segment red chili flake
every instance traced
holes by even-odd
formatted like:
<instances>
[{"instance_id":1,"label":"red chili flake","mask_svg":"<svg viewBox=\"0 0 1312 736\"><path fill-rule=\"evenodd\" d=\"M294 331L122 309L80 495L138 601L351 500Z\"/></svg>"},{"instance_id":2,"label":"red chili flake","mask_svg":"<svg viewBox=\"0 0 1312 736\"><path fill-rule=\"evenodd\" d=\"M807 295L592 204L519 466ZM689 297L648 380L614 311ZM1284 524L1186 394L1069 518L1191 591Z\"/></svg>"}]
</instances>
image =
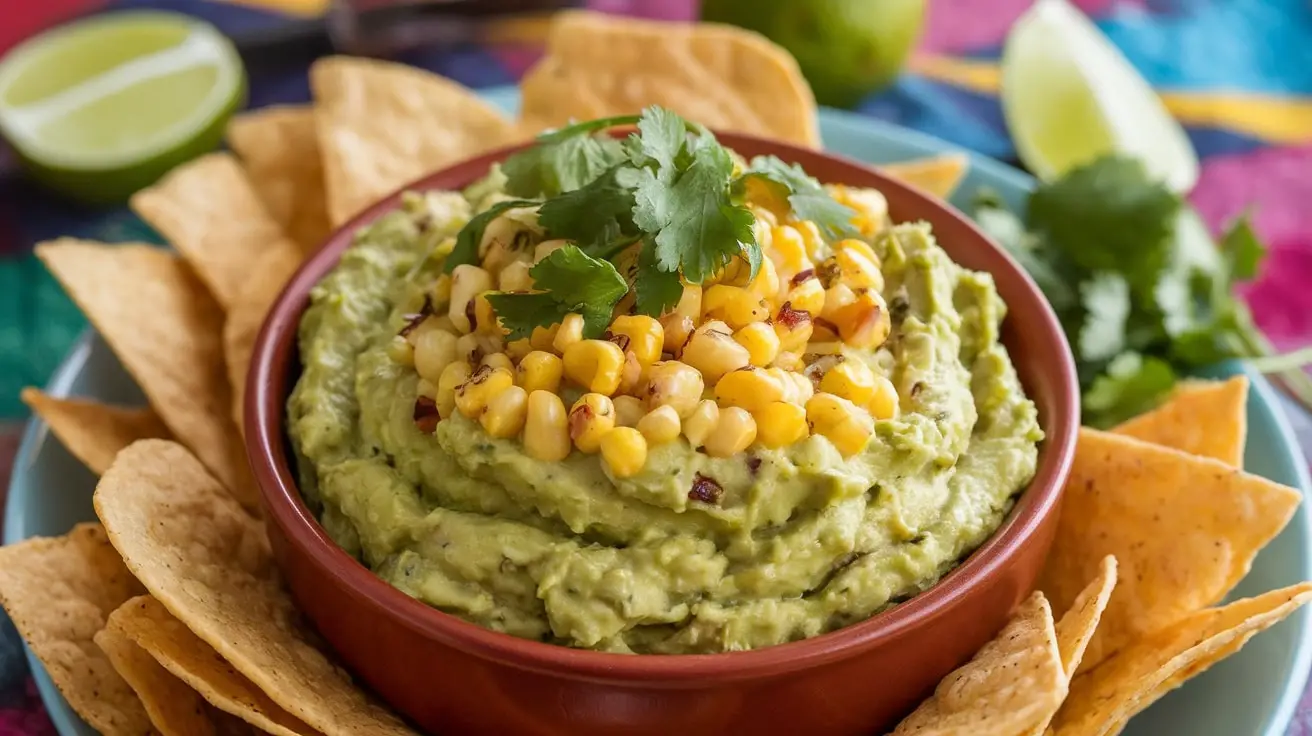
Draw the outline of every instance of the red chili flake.
<instances>
[{"instance_id":1,"label":"red chili flake","mask_svg":"<svg viewBox=\"0 0 1312 736\"><path fill-rule=\"evenodd\" d=\"M792 278L790 283L793 287L800 285L809 280L816 277L816 273L813 268L801 271Z\"/></svg>"},{"instance_id":2,"label":"red chili flake","mask_svg":"<svg viewBox=\"0 0 1312 736\"><path fill-rule=\"evenodd\" d=\"M809 311L792 308L791 302L785 302L780 308L776 317L777 321L781 324L790 329L794 329L807 322L811 321L812 317Z\"/></svg>"},{"instance_id":3,"label":"red chili flake","mask_svg":"<svg viewBox=\"0 0 1312 736\"><path fill-rule=\"evenodd\" d=\"M406 323L398 333L402 337L406 337L426 319L433 314L433 304L429 295L425 295L423 304L419 312L405 315Z\"/></svg>"},{"instance_id":4,"label":"red chili flake","mask_svg":"<svg viewBox=\"0 0 1312 736\"><path fill-rule=\"evenodd\" d=\"M750 455L746 460L746 464L750 473L754 478L757 474L762 463L761 457L754 455Z\"/></svg>"},{"instance_id":5,"label":"red chili flake","mask_svg":"<svg viewBox=\"0 0 1312 736\"><path fill-rule=\"evenodd\" d=\"M426 434L432 434L440 420L440 416L434 399L429 397L420 395L416 398L413 411L413 420L420 431Z\"/></svg>"},{"instance_id":6,"label":"red chili flake","mask_svg":"<svg viewBox=\"0 0 1312 736\"><path fill-rule=\"evenodd\" d=\"M476 299L471 299L466 305L465 310L465 314L470 326L469 330L471 333L477 331L477 318Z\"/></svg>"},{"instance_id":7,"label":"red chili flake","mask_svg":"<svg viewBox=\"0 0 1312 736\"><path fill-rule=\"evenodd\" d=\"M697 473L688 496L690 500L701 502L710 505L717 505L723 493L723 488L713 479Z\"/></svg>"}]
</instances>

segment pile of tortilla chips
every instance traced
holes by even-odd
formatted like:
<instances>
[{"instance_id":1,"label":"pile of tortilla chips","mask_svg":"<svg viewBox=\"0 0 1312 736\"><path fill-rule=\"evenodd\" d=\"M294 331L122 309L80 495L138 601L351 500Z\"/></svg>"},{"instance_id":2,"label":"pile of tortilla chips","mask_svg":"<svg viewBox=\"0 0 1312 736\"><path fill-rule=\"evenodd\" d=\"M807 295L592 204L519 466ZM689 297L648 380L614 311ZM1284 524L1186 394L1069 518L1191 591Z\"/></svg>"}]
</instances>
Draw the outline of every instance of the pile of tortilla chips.
<instances>
[{"instance_id":1,"label":"pile of tortilla chips","mask_svg":"<svg viewBox=\"0 0 1312 736\"><path fill-rule=\"evenodd\" d=\"M371 60L330 57L312 68L314 105L258 111L231 121L228 153L211 154L183 166L132 199L132 207L173 245L172 252L145 245L57 241L39 246L40 255L143 389L150 407L117 407L25 390L23 398L73 453L101 477L93 499L100 523L81 524L64 536L0 548L0 601L74 710L104 734L403 734L409 727L357 686L299 614L275 570L242 447L240 399L253 340L266 311L298 264L336 227L375 200L423 174L572 119L631 112L657 102L710 126L819 145L814 102L791 57L756 35L725 27L657 24L569 12L554 22L547 55L524 81L521 117L512 121L454 82L412 68ZM1105 734L1312 598L1312 583L1217 607L1261 549L1288 523L1300 494L1240 471L1247 386L1243 379L1189 385L1164 406L1109 433L1083 432L1055 547L1038 586L995 640L945 680L896 730L896 734ZM888 167L889 172L944 197L965 174L965 157L949 156Z\"/></svg>"}]
</instances>

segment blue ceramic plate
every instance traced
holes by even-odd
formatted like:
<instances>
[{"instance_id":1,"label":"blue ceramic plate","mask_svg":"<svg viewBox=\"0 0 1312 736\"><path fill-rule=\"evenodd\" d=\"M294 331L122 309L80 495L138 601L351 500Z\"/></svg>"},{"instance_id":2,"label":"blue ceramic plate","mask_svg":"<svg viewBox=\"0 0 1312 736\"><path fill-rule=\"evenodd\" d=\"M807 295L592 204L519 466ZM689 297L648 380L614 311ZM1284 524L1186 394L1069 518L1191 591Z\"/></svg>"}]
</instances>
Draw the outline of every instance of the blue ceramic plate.
<instances>
[{"instance_id":1,"label":"blue ceramic plate","mask_svg":"<svg viewBox=\"0 0 1312 736\"><path fill-rule=\"evenodd\" d=\"M1305 685L1312 654L1312 613L1306 609L1254 639L1239 653L1173 693L1130 722L1125 734L1144 736L1169 733L1196 736L1282 736ZM91 497L96 479L51 436L43 422L33 422L28 428L16 460L4 528L5 544L38 535L61 535L75 523L94 519ZM1312 487L1304 458L1280 409L1280 400L1265 379L1250 373L1253 387L1249 400L1246 470L1308 492ZM942 141L867 118L825 109L819 117L827 149L871 163L892 162L941 153L952 148ZM116 403L143 404L141 393L102 341L92 333L82 338L47 386L51 394L85 396ZM1305 504L1284 532L1259 555L1251 571L1233 595L1241 598L1312 578L1312 522ZM956 197L957 205L965 205L976 190L984 186L1001 194L1013 207L1021 207L1034 180L997 162L974 155L970 172ZM61 736L90 736L94 733L72 713L37 661L29 655L40 691ZM486 91L487 98L509 110L518 106L517 91L509 87ZM1243 371L1238 365L1220 368L1218 376Z\"/></svg>"}]
</instances>

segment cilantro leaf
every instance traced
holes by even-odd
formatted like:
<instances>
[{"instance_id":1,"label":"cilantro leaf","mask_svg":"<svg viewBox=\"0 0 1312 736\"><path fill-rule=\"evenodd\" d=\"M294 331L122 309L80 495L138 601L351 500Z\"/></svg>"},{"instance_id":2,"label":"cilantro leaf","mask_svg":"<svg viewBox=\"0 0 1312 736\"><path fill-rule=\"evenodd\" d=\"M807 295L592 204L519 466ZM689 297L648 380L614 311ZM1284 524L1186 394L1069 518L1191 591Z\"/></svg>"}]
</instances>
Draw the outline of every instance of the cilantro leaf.
<instances>
[{"instance_id":1,"label":"cilantro leaf","mask_svg":"<svg viewBox=\"0 0 1312 736\"><path fill-rule=\"evenodd\" d=\"M567 245L554 251L530 270L535 286L542 292L525 294L513 293L491 294L488 298L503 327L509 331L511 340L530 336L534 327L556 324L568 313L580 313L584 319L584 336L591 338L601 337L610 321L614 306L628 291L628 284L610 262L593 258L574 245Z\"/></svg>"},{"instance_id":2,"label":"cilantro leaf","mask_svg":"<svg viewBox=\"0 0 1312 736\"><path fill-rule=\"evenodd\" d=\"M797 219L813 221L827 238L835 239L856 233L850 221L857 215L855 211L833 199L817 180L806 174L798 165L789 165L773 155L755 157L743 177L757 177L785 190L790 207Z\"/></svg>"},{"instance_id":3,"label":"cilantro leaf","mask_svg":"<svg viewBox=\"0 0 1312 736\"><path fill-rule=\"evenodd\" d=\"M679 167L677 162L687 142L688 123L675 113L665 108L652 106L645 109L637 124L638 132L630 137L626 145L630 159L635 166L646 166L650 163L655 163L658 176L674 172Z\"/></svg>"},{"instance_id":4,"label":"cilantro leaf","mask_svg":"<svg viewBox=\"0 0 1312 736\"><path fill-rule=\"evenodd\" d=\"M1078 348L1082 361L1104 361L1113 358L1125 348L1126 324L1131 308L1129 286L1121 276L1110 273L1101 273L1081 284L1079 289L1084 312L1084 319L1079 331Z\"/></svg>"},{"instance_id":5,"label":"cilantro leaf","mask_svg":"<svg viewBox=\"0 0 1312 736\"><path fill-rule=\"evenodd\" d=\"M586 185L547 200L539 210L539 223L546 231L549 237L571 240L586 249L602 246L636 230L633 220L634 196L631 190L620 182L619 175L620 167L612 167Z\"/></svg>"},{"instance_id":6,"label":"cilantro leaf","mask_svg":"<svg viewBox=\"0 0 1312 736\"><path fill-rule=\"evenodd\" d=\"M1107 368L1106 372L1096 378L1083 396L1084 422L1097 427L1110 427L1154 407L1175 386L1176 374L1165 360L1132 352L1126 352L1116 357Z\"/></svg>"},{"instance_id":7,"label":"cilantro leaf","mask_svg":"<svg viewBox=\"0 0 1312 736\"><path fill-rule=\"evenodd\" d=\"M1259 266L1266 253L1266 248L1253 229L1248 214L1243 214L1230 223L1219 242L1220 250L1232 281L1244 281L1254 278L1257 274Z\"/></svg>"},{"instance_id":8,"label":"cilantro leaf","mask_svg":"<svg viewBox=\"0 0 1312 736\"><path fill-rule=\"evenodd\" d=\"M640 115L627 114L596 119L572 124L562 128L545 132L539 135L536 140L540 144L557 143L570 138L593 133L624 125L631 125L636 123L640 120Z\"/></svg>"},{"instance_id":9,"label":"cilantro leaf","mask_svg":"<svg viewBox=\"0 0 1312 736\"><path fill-rule=\"evenodd\" d=\"M577 135L552 142L539 144L510 156L500 166L507 179L506 191L514 196L529 197L545 196L550 197L575 190L594 180L604 172L626 158L622 142L609 136Z\"/></svg>"},{"instance_id":10,"label":"cilantro leaf","mask_svg":"<svg viewBox=\"0 0 1312 736\"><path fill-rule=\"evenodd\" d=\"M507 211L523 207L537 206L539 202L532 200L522 200L516 199L496 203L483 212L476 215L458 232L454 248L445 260L443 267L444 273L451 273L457 265L479 263L479 247L486 229L491 222Z\"/></svg>"},{"instance_id":11,"label":"cilantro leaf","mask_svg":"<svg viewBox=\"0 0 1312 736\"><path fill-rule=\"evenodd\" d=\"M654 316L660 316L675 306L682 296L684 288L678 272L660 270L655 260L655 247L650 243L646 243L642 249L638 264L638 270L635 278L636 300L636 308L639 313Z\"/></svg>"},{"instance_id":12,"label":"cilantro leaf","mask_svg":"<svg viewBox=\"0 0 1312 736\"><path fill-rule=\"evenodd\" d=\"M1058 314L1063 315L1077 307L1078 303L1071 285L1075 279L1067 275L1070 267L1059 254L1052 249L1044 247L1039 238L1027 230L1020 218L1009 210L991 192L983 191L977 196L972 217L978 226L1003 247L1029 274Z\"/></svg>"}]
</instances>

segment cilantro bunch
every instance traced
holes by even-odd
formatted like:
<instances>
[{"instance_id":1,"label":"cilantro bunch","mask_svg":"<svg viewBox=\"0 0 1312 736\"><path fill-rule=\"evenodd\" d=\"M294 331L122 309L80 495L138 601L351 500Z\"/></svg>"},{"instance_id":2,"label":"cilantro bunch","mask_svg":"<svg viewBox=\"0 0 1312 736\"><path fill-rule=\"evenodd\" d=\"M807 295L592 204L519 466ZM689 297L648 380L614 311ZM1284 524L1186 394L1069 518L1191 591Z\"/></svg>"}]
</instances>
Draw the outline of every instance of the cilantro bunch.
<instances>
[{"instance_id":1,"label":"cilantro bunch","mask_svg":"<svg viewBox=\"0 0 1312 736\"><path fill-rule=\"evenodd\" d=\"M1243 216L1233 222L1215 243L1197 215L1181 197L1151 179L1137 161L1115 156L1098 159L1036 189L1028 198L1025 223L988 192L977 198L974 219L1017 258L1034 279L1056 311L1075 354L1082 391L1085 424L1111 426L1153 407L1173 388L1179 377L1232 358L1258 358L1259 368L1290 369L1287 382L1293 390L1312 396L1312 380L1296 369L1297 356L1269 356L1271 347L1256 327L1245 305L1233 295L1234 284L1253 278L1266 249Z\"/></svg>"},{"instance_id":2,"label":"cilantro bunch","mask_svg":"<svg viewBox=\"0 0 1312 736\"><path fill-rule=\"evenodd\" d=\"M512 340L530 335L534 327L555 325L569 312L584 315L586 337L602 335L617 303L633 290L635 312L657 316L676 305L685 283L701 284L737 258L744 258L754 278L763 257L753 231L754 216L743 203L747 179L756 179L787 200L799 218L812 220L829 238L848 233L854 212L831 198L820 184L800 170L773 157L758 158L746 169L707 129L661 107L649 107L641 115L606 118L577 124L541 135L534 146L507 159L502 166L508 194L518 199L502 202L473 218L462 230L444 268L449 272L462 263L478 263L478 244L488 224L509 209L538 205L538 221L548 238L571 241L531 268L535 292L494 294L488 298ZM605 133L612 127L636 125L636 131L623 140Z\"/></svg>"}]
</instances>

